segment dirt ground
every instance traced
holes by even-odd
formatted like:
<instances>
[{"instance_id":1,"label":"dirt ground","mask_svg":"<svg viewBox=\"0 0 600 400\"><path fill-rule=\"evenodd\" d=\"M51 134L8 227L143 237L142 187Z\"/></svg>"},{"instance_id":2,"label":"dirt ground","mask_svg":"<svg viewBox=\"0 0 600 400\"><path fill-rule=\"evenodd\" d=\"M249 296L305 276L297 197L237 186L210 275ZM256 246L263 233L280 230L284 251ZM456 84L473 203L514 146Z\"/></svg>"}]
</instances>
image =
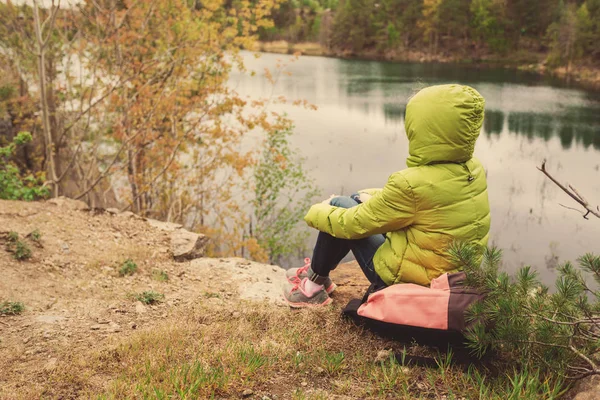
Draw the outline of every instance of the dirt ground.
<instances>
[{"instance_id":1,"label":"dirt ground","mask_svg":"<svg viewBox=\"0 0 600 400\"><path fill-rule=\"evenodd\" d=\"M46 377L74 356L108 347L140 331L148 330L199 302L234 306L237 299L264 300L287 307L281 299L281 287L284 281L284 270L278 267L255 263L238 258L222 259L203 258L184 262L174 262L170 248L169 233L154 227L143 219L130 213L113 213L101 210L86 210L84 203L63 199L45 202L0 201L0 301L16 301L25 304L24 313L14 316L0 316L0 399L36 398L44 394ZM342 307L350 298L362 296L367 284L356 264L351 263L338 267L333 276L339 287L334 295L335 307ZM17 261L7 247L9 232L16 232L32 251L32 259ZM164 294L164 301L155 305L145 305L133 298L137 293L150 290ZM120 276L118 270L126 259L134 260L138 268L132 276ZM89 377L100 392L110 378L98 376ZM41 236L39 243L25 236L37 230ZM168 281L157 280L159 270L167 274Z\"/></svg>"}]
</instances>

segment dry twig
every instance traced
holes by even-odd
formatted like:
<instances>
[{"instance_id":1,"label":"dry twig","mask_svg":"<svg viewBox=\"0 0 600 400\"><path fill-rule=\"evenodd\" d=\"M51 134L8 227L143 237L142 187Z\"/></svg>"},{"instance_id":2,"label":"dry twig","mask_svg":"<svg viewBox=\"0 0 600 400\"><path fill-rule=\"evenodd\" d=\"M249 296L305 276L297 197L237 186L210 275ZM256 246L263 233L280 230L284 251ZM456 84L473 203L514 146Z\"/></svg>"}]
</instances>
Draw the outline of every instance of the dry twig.
<instances>
[{"instance_id":1,"label":"dry twig","mask_svg":"<svg viewBox=\"0 0 600 400\"><path fill-rule=\"evenodd\" d=\"M572 198L578 203L585 208L586 212L582 212L584 219L588 219L590 213L600 219L600 206L596 206L595 210L589 203L579 192L579 191L572 186L568 184L566 186L557 181L546 169L546 160L544 160L541 166L536 168L543 173L553 182ZM573 208L565 206L561 204L561 206L569 209L573 209Z\"/></svg>"}]
</instances>

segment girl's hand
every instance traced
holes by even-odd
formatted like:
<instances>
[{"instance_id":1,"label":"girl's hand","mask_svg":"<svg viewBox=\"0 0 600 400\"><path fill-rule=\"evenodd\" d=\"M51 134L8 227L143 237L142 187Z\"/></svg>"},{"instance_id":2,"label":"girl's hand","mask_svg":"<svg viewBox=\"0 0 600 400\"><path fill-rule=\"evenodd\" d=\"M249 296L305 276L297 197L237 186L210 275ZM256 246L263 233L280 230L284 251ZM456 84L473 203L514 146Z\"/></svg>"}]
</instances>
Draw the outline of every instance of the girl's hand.
<instances>
[{"instance_id":1,"label":"girl's hand","mask_svg":"<svg viewBox=\"0 0 600 400\"><path fill-rule=\"evenodd\" d=\"M363 203L364 203L372 197L370 194L364 192L360 192L359 194L359 198L362 204Z\"/></svg>"}]
</instances>

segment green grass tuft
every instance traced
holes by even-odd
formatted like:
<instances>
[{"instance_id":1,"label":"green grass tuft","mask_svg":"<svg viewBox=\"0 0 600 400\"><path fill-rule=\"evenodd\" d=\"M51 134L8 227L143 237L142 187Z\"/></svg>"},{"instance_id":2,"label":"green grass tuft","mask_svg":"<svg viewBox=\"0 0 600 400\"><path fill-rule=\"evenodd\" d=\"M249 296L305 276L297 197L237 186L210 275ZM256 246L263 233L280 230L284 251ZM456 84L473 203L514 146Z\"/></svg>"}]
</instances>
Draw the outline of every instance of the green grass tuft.
<instances>
[{"instance_id":1,"label":"green grass tuft","mask_svg":"<svg viewBox=\"0 0 600 400\"><path fill-rule=\"evenodd\" d=\"M17 240L14 245L14 252L13 254L14 258L20 261L26 260L31 258L32 254L32 252L29 246L24 242L20 240Z\"/></svg>"},{"instance_id":2,"label":"green grass tuft","mask_svg":"<svg viewBox=\"0 0 600 400\"><path fill-rule=\"evenodd\" d=\"M5 301L1 303L0 304L0 315L17 315L21 314L24 310L24 304L20 302L17 302Z\"/></svg>"},{"instance_id":3,"label":"green grass tuft","mask_svg":"<svg viewBox=\"0 0 600 400\"><path fill-rule=\"evenodd\" d=\"M119 275L123 277L124 276L133 275L137 270L137 265L133 260L129 259L125 260L127 261L124 261L119 270Z\"/></svg>"},{"instance_id":4,"label":"green grass tuft","mask_svg":"<svg viewBox=\"0 0 600 400\"><path fill-rule=\"evenodd\" d=\"M33 242L38 243L40 242L42 236L39 230L37 229L36 229L30 233L29 236Z\"/></svg>"},{"instance_id":5,"label":"green grass tuft","mask_svg":"<svg viewBox=\"0 0 600 400\"><path fill-rule=\"evenodd\" d=\"M152 278L157 281L163 282L167 282L169 279L168 275L165 271L156 269L152 271Z\"/></svg>"},{"instance_id":6,"label":"green grass tuft","mask_svg":"<svg viewBox=\"0 0 600 400\"><path fill-rule=\"evenodd\" d=\"M164 298L164 295L160 293L152 291L145 291L135 296L135 299L147 305L152 304L160 303Z\"/></svg>"},{"instance_id":7,"label":"green grass tuft","mask_svg":"<svg viewBox=\"0 0 600 400\"><path fill-rule=\"evenodd\" d=\"M14 231L10 231L7 236L7 240L12 243L14 243L18 241L19 239L19 235L18 233Z\"/></svg>"}]
</instances>

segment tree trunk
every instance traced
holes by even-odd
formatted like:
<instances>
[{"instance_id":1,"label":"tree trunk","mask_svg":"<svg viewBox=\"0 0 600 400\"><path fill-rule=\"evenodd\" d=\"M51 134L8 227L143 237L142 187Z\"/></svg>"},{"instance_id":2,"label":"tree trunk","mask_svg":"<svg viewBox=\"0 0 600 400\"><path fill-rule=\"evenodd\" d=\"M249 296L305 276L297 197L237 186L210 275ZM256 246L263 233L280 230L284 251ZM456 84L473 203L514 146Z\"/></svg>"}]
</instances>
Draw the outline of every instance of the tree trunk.
<instances>
[{"instance_id":1,"label":"tree trunk","mask_svg":"<svg viewBox=\"0 0 600 400\"><path fill-rule=\"evenodd\" d=\"M41 25L39 17L39 11L37 1L34 1L34 24L37 46L38 68L40 92L40 103L42 111L43 126L45 143L46 156L48 165L48 173L53 186L53 196L58 198L59 192L55 163L54 152L54 143L51 132L48 105L46 94L45 52L46 41L42 39Z\"/></svg>"},{"instance_id":2,"label":"tree trunk","mask_svg":"<svg viewBox=\"0 0 600 400\"><path fill-rule=\"evenodd\" d=\"M139 205L138 188L136 180L135 162L134 157L135 159L135 155L130 148L127 152L128 156L128 164L127 168L128 174L128 178L130 185L133 204L134 210L138 215L140 211Z\"/></svg>"}]
</instances>

